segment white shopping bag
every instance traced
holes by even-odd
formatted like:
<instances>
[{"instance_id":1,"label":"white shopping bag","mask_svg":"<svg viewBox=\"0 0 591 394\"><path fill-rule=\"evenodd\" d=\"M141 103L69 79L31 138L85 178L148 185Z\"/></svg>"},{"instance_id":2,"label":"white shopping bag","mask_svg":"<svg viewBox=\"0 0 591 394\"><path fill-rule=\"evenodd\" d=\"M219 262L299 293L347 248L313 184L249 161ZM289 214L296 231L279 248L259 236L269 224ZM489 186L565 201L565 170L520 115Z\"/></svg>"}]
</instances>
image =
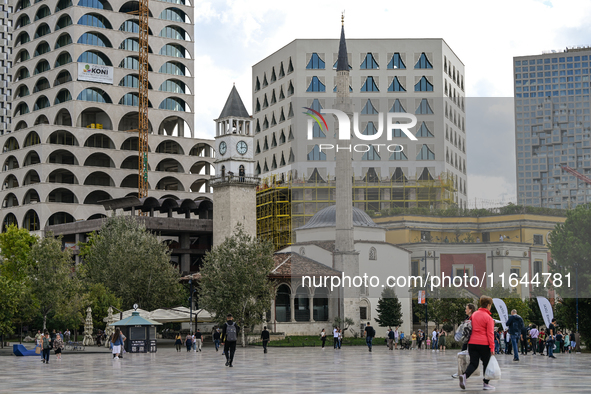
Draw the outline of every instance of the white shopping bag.
<instances>
[{"instance_id":1,"label":"white shopping bag","mask_svg":"<svg viewBox=\"0 0 591 394\"><path fill-rule=\"evenodd\" d=\"M495 356L491 356L488 364L486 369L484 379L491 380L500 380L501 378L501 370Z\"/></svg>"},{"instance_id":2,"label":"white shopping bag","mask_svg":"<svg viewBox=\"0 0 591 394\"><path fill-rule=\"evenodd\" d=\"M467 350L458 353L457 358L458 356L458 375L460 375L464 374L470 362L470 357ZM480 365L478 367L471 376L480 376L481 372Z\"/></svg>"}]
</instances>

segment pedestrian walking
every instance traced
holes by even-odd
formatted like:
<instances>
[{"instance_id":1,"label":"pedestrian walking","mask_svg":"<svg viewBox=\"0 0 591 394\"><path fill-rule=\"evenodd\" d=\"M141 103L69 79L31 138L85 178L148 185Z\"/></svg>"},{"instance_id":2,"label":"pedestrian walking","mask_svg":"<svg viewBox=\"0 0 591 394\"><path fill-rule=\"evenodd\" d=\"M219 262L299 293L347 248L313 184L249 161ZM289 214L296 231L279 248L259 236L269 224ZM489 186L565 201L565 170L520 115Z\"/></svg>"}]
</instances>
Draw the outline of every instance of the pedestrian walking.
<instances>
[{"instance_id":1,"label":"pedestrian walking","mask_svg":"<svg viewBox=\"0 0 591 394\"><path fill-rule=\"evenodd\" d=\"M388 330L388 338L387 342L389 350L393 350L393 345L395 337L394 335L394 331L390 328Z\"/></svg>"},{"instance_id":2,"label":"pedestrian walking","mask_svg":"<svg viewBox=\"0 0 591 394\"><path fill-rule=\"evenodd\" d=\"M192 334L187 334L184 341L185 347L186 345L187 352L191 351L192 343Z\"/></svg>"},{"instance_id":3,"label":"pedestrian walking","mask_svg":"<svg viewBox=\"0 0 591 394\"><path fill-rule=\"evenodd\" d=\"M503 333L505 346L505 353L506 355L510 355L512 354L511 350L510 341L510 335L508 330L506 328Z\"/></svg>"},{"instance_id":4,"label":"pedestrian walking","mask_svg":"<svg viewBox=\"0 0 591 394\"><path fill-rule=\"evenodd\" d=\"M191 335L191 340L192 348L193 352L196 352L196 345L195 334L193 333L192 337Z\"/></svg>"},{"instance_id":5,"label":"pedestrian walking","mask_svg":"<svg viewBox=\"0 0 591 394\"><path fill-rule=\"evenodd\" d=\"M182 340L180 333L178 333L175 338L175 345L177 352L181 352Z\"/></svg>"},{"instance_id":6,"label":"pedestrian walking","mask_svg":"<svg viewBox=\"0 0 591 394\"><path fill-rule=\"evenodd\" d=\"M530 339L531 337L532 349L533 355L536 355L536 350L538 346L538 342L539 332L536 325L532 325L530 330L529 333Z\"/></svg>"},{"instance_id":7,"label":"pedestrian walking","mask_svg":"<svg viewBox=\"0 0 591 394\"><path fill-rule=\"evenodd\" d=\"M576 351L576 335L574 331L571 331L570 336L570 352L575 351Z\"/></svg>"},{"instance_id":8,"label":"pedestrian walking","mask_svg":"<svg viewBox=\"0 0 591 394\"><path fill-rule=\"evenodd\" d=\"M494 322L491 316L490 310L493 302L491 297L482 295L480 299L480 308L471 316L472 326L472 331L468 345L468 349L470 357L470 363L465 372L459 376L459 384L462 389L466 388L467 380L478 367L480 361L482 361L483 367L482 371L486 371L490 358L494 353ZM488 379L483 379L483 390L494 390L495 388L489 384Z\"/></svg>"},{"instance_id":9,"label":"pedestrian walking","mask_svg":"<svg viewBox=\"0 0 591 394\"><path fill-rule=\"evenodd\" d=\"M47 363L49 362L49 358L52 342L49 332L46 330L44 331L44 335L42 338L42 355L43 363Z\"/></svg>"},{"instance_id":10,"label":"pedestrian walking","mask_svg":"<svg viewBox=\"0 0 591 394\"><path fill-rule=\"evenodd\" d=\"M394 346L397 351L398 348L399 335L398 328L400 327L396 327L394 331Z\"/></svg>"},{"instance_id":11,"label":"pedestrian walking","mask_svg":"<svg viewBox=\"0 0 591 394\"><path fill-rule=\"evenodd\" d=\"M122 358L123 347L125 339L126 339L124 335L121 333L120 328L117 327L112 337L111 341L112 345L112 349L113 359L117 359ZM179 341L180 339L180 333L179 335Z\"/></svg>"},{"instance_id":12,"label":"pedestrian walking","mask_svg":"<svg viewBox=\"0 0 591 394\"><path fill-rule=\"evenodd\" d=\"M54 341L53 342L53 346L54 352L58 360L61 360L61 355L63 347L64 349L64 344L63 340L60 335L57 335Z\"/></svg>"},{"instance_id":13,"label":"pedestrian walking","mask_svg":"<svg viewBox=\"0 0 591 394\"><path fill-rule=\"evenodd\" d=\"M419 350L423 350L422 349L424 342L425 336L424 332L420 329L419 330L418 337L417 342L418 340L418 344L417 345Z\"/></svg>"},{"instance_id":14,"label":"pedestrian walking","mask_svg":"<svg viewBox=\"0 0 591 394\"><path fill-rule=\"evenodd\" d=\"M518 340L521 335L521 331L524 325L523 319L518 315L516 310L514 308L511 312L511 316L507 319L506 326L508 327L509 333L511 336L512 349L514 353L513 356L514 356L513 361L519 361L519 354L518 343L517 345Z\"/></svg>"},{"instance_id":15,"label":"pedestrian walking","mask_svg":"<svg viewBox=\"0 0 591 394\"><path fill-rule=\"evenodd\" d=\"M338 349L341 349L342 343L342 332L340 328L338 330Z\"/></svg>"},{"instance_id":16,"label":"pedestrian walking","mask_svg":"<svg viewBox=\"0 0 591 394\"><path fill-rule=\"evenodd\" d=\"M70 341L71 333L69 329L66 329L65 334L64 332L65 337L64 339L66 343Z\"/></svg>"},{"instance_id":17,"label":"pedestrian walking","mask_svg":"<svg viewBox=\"0 0 591 394\"><path fill-rule=\"evenodd\" d=\"M439 338L439 348L441 351L445 351L446 349L446 333L443 329L440 331Z\"/></svg>"},{"instance_id":18,"label":"pedestrian walking","mask_svg":"<svg viewBox=\"0 0 591 394\"><path fill-rule=\"evenodd\" d=\"M548 343L548 351L547 353L549 358L555 358L554 354L554 347L556 339L556 318L553 318L550 325L549 324L548 330L549 332L547 341Z\"/></svg>"},{"instance_id":19,"label":"pedestrian walking","mask_svg":"<svg viewBox=\"0 0 591 394\"><path fill-rule=\"evenodd\" d=\"M558 347L559 353L564 353L564 344L562 331L559 330L556 336L556 343Z\"/></svg>"},{"instance_id":20,"label":"pedestrian walking","mask_svg":"<svg viewBox=\"0 0 591 394\"><path fill-rule=\"evenodd\" d=\"M465 309L466 317L465 322L472 319L471 318L472 314L476 311L476 306L472 303L467 303ZM468 344L467 342L462 344L461 352L462 351L464 351L468 349ZM452 375L453 378L458 378L458 374L457 372Z\"/></svg>"},{"instance_id":21,"label":"pedestrian walking","mask_svg":"<svg viewBox=\"0 0 591 394\"><path fill-rule=\"evenodd\" d=\"M216 352L219 351L220 341L221 336L219 328L216 328L212 336L216 351Z\"/></svg>"},{"instance_id":22,"label":"pedestrian walking","mask_svg":"<svg viewBox=\"0 0 591 394\"><path fill-rule=\"evenodd\" d=\"M222 334L221 336L222 344L224 344L224 351L226 358L226 366L233 367L233 361L236 349L237 338L240 328L233 320L233 316L230 314L227 315L227 320L222 329Z\"/></svg>"},{"instance_id":23,"label":"pedestrian walking","mask_svg":"<svg viewBox=\"0 0 591 394\"><path fill-rule=\"evenodd\" d=\"M437 348L438 343L437 345L438 334L436 329L434 328L431 339L433 350L431 351L435 351Z\"/></svg>"},{"instance_id":24,"label":"pedestrian walking","mask_svg":"<svg viewBox=\"0 0 591 394\"><path fill-rule=\"evenodd\" d=\"M197 329L194 336L195 338L196 345L195 346L195 351L197 352L201 352L202 350L202 341L203 339L202 334L199 329Z\"/></svg>"},{"instance_id":25,"label":"pedestrian walking","mask_svg":"<svg viewBox=\"0 0 591 394\"><path fill-rule=\"evenodd\" d=\"M495 332L495 354L499 354L500 352L501 344L502 332L502 328L498 328Z\"/></svg>"},{"instance_id":26,"label":"pedestrian walking","mask_svg":"<svg viewBox=\"0 0 591 394\"><path fill-rule=\"evenodd\" d=\"M324 350L325 346L326 338L326 333L324 328L323 328L320 334L320 338L322 343L322 347Z\"/></svg>"},{"instance_id":27,"label":"pedestrian walking","mask_svg":"<svg viewBox=\"0 0 591 394\"><path fill-rule=\"evenodd\" d=\"M521 330L520 336L521 346L521 354L523 355L527 355L528 349L528 329L529 328L524 325Z\"/></svg>"},{"instance_id":28,"label":"pedestrian walking","mask_svg":"<svg viewBox=\"0 0 591 394\"><path fill-rule=\"evenodd\" d=\"M337 349L338 345L338 329L339 328L335 327L333 329L333 348L336 349Z\"/></svg>"},{"instance_id":29,"label":"pedestrian walking","mask_svg":"<svg viewBox=\"0 0 591 394\"><path fill-rule=\"evenodd\" d=\"M411 337L411 350L413 350L416 346L416 344L417 336L415 331L413 331Z\"/></svg>"},{"instance_id":30,"label":"pedestrian walking","mask_svg":"<svg viewBox=\"0 0 591 394\"><path fill-rule=\"evenodd\" d=\"M267 331L267 326L264 326L264 328L261 334L261 337L263 345L264 353L267 353L267 345L270 339L270 334L268 330Z\"/></svg>"},{"instance_id":31,"label":"pedestrian walking","mask_svg":"<svg viewBox=\"0 0 591 394\"><path fill-rule=\"evenodd\" d=\"M374 339L376 333L372 326L371 327L370 322L367 322L367 326L366 326L364 331L366 336L366 343L370 352L372 352L372 345L373 337Z\"/></svg>"},{"instance_id":32,"label":"pedestrian walking","mask_svg":"<svg viewBox=\"0 0 591 394\"><path fill-rule=\"evenodd\" d=\"M431 341L428 337L426 340L426 350L428 350L431 346Z\"/></svg>"}]
</instances>

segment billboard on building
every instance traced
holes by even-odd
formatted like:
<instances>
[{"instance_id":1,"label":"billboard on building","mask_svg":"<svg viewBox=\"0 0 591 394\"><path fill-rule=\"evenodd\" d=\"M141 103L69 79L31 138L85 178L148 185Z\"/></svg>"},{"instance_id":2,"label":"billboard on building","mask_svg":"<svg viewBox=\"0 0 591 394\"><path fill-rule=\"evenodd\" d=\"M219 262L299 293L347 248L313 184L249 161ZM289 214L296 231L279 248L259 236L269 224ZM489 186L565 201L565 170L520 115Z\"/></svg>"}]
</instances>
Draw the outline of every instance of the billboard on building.
<instances>
[{"instance_id":1,"label":"billboard on building","mask_svg":"<svg viewBox=\"0 0 591 394\"><path fill-rule=\"evenodd\" d=\"M87 81L110 84L113 84L114 67L106 66L84 63L78 63L78 81Z\"/></svg>"}]
</instances>

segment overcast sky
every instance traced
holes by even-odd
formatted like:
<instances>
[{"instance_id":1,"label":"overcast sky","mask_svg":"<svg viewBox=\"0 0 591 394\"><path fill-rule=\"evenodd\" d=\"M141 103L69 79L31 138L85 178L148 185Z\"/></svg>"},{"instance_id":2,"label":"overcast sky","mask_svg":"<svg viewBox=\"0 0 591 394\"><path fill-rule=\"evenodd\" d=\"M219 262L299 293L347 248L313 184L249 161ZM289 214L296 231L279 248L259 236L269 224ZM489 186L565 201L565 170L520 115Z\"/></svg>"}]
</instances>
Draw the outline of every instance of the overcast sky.
<instances>
[{"instance_id":1,"label":"overcast sky","mask_svg":"<svg viewBox=\"0 0 591 394\"><path fill-rule=\"evenodd\" d=\"M561 50L568 46L591 44L591 1L562 0L558 1L521 0L488 2L447 0L442 1L317 1L217 0L195 2L195 96L196 136L213 139L214 125L234 82L248 110L252 112L251 97L251 66L296 38L338 38L340 33L340 13L345 10L345 28L347 38L443 38L464 64L467 104L467 158L469 199L473 203L476 198L479 207L487 201L515 200L515 153L514 140L512 56L541 54L544 50Z\"/></svg>"}]
</instances>

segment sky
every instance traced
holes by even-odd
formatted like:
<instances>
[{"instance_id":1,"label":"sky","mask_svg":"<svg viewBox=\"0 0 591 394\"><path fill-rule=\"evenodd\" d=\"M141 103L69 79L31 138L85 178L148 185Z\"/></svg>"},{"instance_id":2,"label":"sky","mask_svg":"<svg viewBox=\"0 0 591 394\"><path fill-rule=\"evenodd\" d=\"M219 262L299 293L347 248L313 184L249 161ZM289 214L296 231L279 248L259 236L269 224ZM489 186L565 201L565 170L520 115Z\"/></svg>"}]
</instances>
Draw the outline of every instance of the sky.
<instances>
[{"instance_id":1,"label":"sky","mask_svg":"<svg viewBox=\"0 0 591 394\"><path fill-rule=\"evenodd\" d=\"M562 0L558 1L523 0L486 2L449 0L445 1L312 1L225 0L205 1L195 0L195 92L195 135L200 138L213 138L215 127L213 119L217 119L234 82L248 110L252 111L251 75L253 65L295 39L302 38L339 38L341 12L345 11L345 29L347 38L443 38L465 65L468 190L469 206L488 207L516 200L512 57L539 54L547 50L562 50L569 46L591 45L591 24L585 22L591 19L591 1Z\"/></svg>"}]
</instances>

